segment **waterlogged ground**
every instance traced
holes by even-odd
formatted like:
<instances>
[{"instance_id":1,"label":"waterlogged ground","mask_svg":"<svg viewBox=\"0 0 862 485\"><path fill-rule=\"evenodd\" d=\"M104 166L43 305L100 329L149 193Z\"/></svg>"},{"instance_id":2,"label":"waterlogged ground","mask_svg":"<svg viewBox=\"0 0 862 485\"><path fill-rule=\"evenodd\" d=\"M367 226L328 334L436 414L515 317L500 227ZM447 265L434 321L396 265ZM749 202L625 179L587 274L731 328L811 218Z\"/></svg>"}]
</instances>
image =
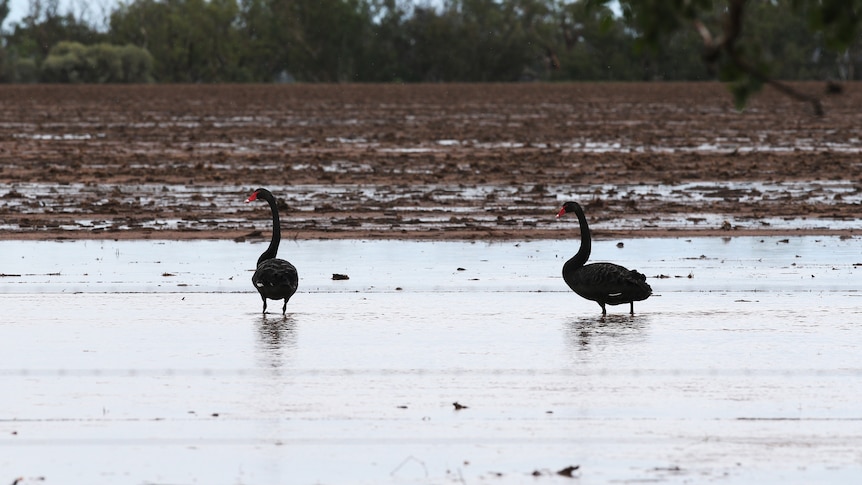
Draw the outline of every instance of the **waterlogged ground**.
<instances>
[{"instance_id":1,"label":"waterlogged ground","mask_svg":"<svg viewBox=\"0 0 862 485\"><path fill-rule=\"evenodd\" d=\"M250 266L262 249L258 243L223 241L4 241L0 298L0 483L176 484L299 483L435 484L444 483L858 483L862 477L862 295L859 291L862 245L856 237L602 239L594 244L594 259L615 261L645 272L656 294L635 306L636 316L617 306L602 320L598 306L569 293L559 275L561 263L577 249L573 240L492 243L346 240L285 242L280 253L298 266L302 284L286 315L260 313L260 301L250 285ZM332 280L332 273L348 274L350 280Z\"/></svg>"},{"instance_id":2,"label":"waterlogged ground","mask_svg":"<svg viewBox=\"0 0 862 485\"><path fill-rule=\"evenodd\" d=\"M619 236L781 234L833 235L855 231L862 200L862 139L859 134L862 83L845 83L841 95L825 96L823 83L798 83L795 88L823 99L826 116L813 117L808 106L767 90L755 97L744 112L735 111L726 88L718 83L529 83L492 85L442 84L420 85L4 86L0 95L0 239L89 238L242 238L266 225L265 208L243 206L242 201L255 187L269 187L281 201L284 228L301 239L333 238L496 239L557 238L552 213L566 199L580 200L598 231Z\"/></svg>"},{"instance_id":3,"label":"waterlogged ground","mask_svg":"<svg viewBox=\"0 0 862 485\"><path fill-rule=\"evenodd\" d=\"M282 227L292 237L319 232L330 234L360 233L373 238L389 237L446 239L459 238L556 238L566 229L553 218L560 206L568 200L581 200L588 209L593 230L608 234L682 234L747 232L751 233L852 234L860 228L858 213L844 214L862 205L862 185L857 181L796 181L775 183L755 182L696 182L673 184L611 184L578 186L564 185L505 185L424 184L409 186L375 186L327 184L269 185L269 189L290 199L281 207ZM262 204L247 205L242 203L251 191L236 185L168 185L154 184L111 186L76 184L63 185L25 183L15 184L13 196L0 199L0 206L21 216L23 222L0 223L0 233L10 237L130 237L151 238L165 233L193 239L204 233L257 238L267 237L271 226L268 208ZM37 232L29 232L28 224L47 218L53 221ZM142 213L118 217L119 210ZM193 220L183 216L190 210L199 215ZM70 206L69 201L86 200L87 204ZM796 212L800 203L807 207L803 213ZM147 211L157 211L160 217L147 216ZM704 206L709 209L692 213L693 209Z\"/></svg>"},{"instance_id":4,"label":"waterlogged ground","mask_svg":"<svg viewBox=\"0 0 862 485\"><path fill-rule=\"evenodd\" d=\"M862 262L859 216L862 197L859 125L862 85L847 82L840 96L825 96L819 82L795 87L822 98L826 116L813 117L808 107L766 90L740 114L721 84L544 84L513 85L65 86L5 86L0 96L0 356L0 483L176 484L195 483L634 483L862 483L862 321L858 285ZM567 199L583 203L595 235L594 259L618 262L646 273L656 293L631 315L618 306L603 320L597 306L570 293L559 276L561 264L575 251L576 222L552 217ZM261 313L249 270L270 236L267 206L241 202L259 185L277 194L285 239L280 254L298 265L302 284L286 315Z\"/></svg>"}]
</instances>

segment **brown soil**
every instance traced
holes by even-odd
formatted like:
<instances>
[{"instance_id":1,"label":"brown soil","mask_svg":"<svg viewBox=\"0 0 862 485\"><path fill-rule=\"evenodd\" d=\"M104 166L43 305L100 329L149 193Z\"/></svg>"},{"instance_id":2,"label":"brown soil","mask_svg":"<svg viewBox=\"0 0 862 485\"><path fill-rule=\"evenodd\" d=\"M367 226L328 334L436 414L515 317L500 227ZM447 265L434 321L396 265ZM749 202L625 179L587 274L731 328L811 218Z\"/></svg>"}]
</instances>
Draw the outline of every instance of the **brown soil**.
<instances>
[{"instance_id":1,"label":"brown soil","mask_svg":"<svg viewBox=\"0 0 862 485\"><path fill-rule=\"evenodd\" d=\"M717 84L642 84L399 85L3 86L0 90L0 238L238 238L267 228L265 207L243 205L244 197L258 186L270 187L283 200L282 225L291 238L349 238L522 239L566 236L572 227L555 223L554 216L563 199L581 199L599 235L834 234L851 234L859 230L833 221L856 221L860 213L862 84L847 84L842 95L824 97L825 117L812 117L810 107L768 91L757 97L745 112L736 112L724 87ZM767 188L737 187L726 182L769 182ZM656 187L656 196L635 195L631 187ZM820 222L803 231L791 223L801 218ZM820 95L823 84L800 84L799 89ZM785 190L783 183L802 182L803 190ZM846 181L838 193L821 184ZM661 197L664 185L677 196Z\"/></svg>"}]
</instances>

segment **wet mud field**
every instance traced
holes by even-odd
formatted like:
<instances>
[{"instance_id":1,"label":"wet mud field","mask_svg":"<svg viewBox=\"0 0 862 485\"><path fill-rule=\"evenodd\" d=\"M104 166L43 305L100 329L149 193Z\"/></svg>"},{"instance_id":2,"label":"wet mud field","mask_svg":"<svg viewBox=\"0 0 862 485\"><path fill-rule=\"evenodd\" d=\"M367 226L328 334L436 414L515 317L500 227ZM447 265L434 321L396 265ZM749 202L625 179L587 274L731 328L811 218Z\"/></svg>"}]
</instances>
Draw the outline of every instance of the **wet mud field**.
<instances>
[{"instance_id":1,"label":"wet mud field","mask_svg":"<svg viewBox=\"0 0 862 485\"><path fill-rule=\"evenodd\" d=\"M826 116L812 117L808 107L766 90L742 114L734 110L725 88L717 84L351 85L227 86L3 86L0 98L0 238L240 238L267 227L266 216L241 202L254 187L266 186L282 199L284 229L296 238L524 239L561 237L552 215L563 199L581 200L598 235L724 235L729 231L752 233L830 234L855 231L862 198L862 138L859 133L862 85L846 83L843 95L823 96ZM820 96L823 84L800 84L799 89Z\"/></svg>"}]
</instances>

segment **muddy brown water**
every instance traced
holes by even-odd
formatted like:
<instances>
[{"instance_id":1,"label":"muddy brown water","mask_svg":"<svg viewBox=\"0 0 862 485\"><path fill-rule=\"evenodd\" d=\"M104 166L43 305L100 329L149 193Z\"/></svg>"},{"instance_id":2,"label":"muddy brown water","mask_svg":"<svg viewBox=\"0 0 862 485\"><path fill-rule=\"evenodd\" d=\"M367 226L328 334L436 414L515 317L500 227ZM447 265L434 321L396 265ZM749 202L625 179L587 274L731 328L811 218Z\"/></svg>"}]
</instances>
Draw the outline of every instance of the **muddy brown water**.
<instances>
[{"instance_id":1,"label":"muddy brown water","mask_svg":"<svg viewBox=\"0 0 862 485\"><path fill-rule=\"evenodd\" d=\"M604 240L594 243L594 260L610 260L644 271L656 294L635 306L636 316L614 306L603 321L598 306L567 291L558 271L577 243L558 240L489 243L349 240L285 242L280 253L298 266L302 282L285 318L276 313L260 315L260 301L250 284L250 266L262 249L259 243L218 241L3 241L0 286L0 386L0 479L32 483L569 483L574 479L556 473L574 465L577 482L855 483L862 475L862 378L862 309L858 285L862 251L858 238L812 237L673 238ZM332 273L348 274L349 280L332 280Z\"/></svg>"}]
</instances>

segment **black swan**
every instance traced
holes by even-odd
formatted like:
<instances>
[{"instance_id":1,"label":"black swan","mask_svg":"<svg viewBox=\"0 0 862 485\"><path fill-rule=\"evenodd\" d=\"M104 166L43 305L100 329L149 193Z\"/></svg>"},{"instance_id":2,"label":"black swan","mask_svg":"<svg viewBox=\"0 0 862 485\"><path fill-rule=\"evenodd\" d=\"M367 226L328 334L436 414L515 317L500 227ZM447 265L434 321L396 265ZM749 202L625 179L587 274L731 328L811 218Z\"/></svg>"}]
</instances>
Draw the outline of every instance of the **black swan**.
<instances>
[{"instance_id":1,"label":"black swan","mask_svg":"<svg viewBox=\"0 0 862 485\"><path fill-rule=\"evenodd\" d=\"M261 199L267 201L271 210L273 226L271 241L268 248L258 259L256 269L251 280L263 300L263 312L266 313L267 299L278 300L284 299L283 316L286 312L286 307L289 300L298 289L298 274L296 268L286 260L276 258L281 237L280 230L280 224L276 200L272 193L266 189L260 187L247 198L246 203Z\"/></svg>"},{"instance_id":2,"label":"black swan","mask_svg":"<svg viewBox=\"0 0 862 485\"><path fill-rule=\"evenodd\" d=\"M584 212L580 205L575 202L566 202L555 217L559 218L569 212L575 213L579 221L581 238L581 244L577 253L564 264L562 272L564 280L571 289L583 298L597 302L602 307L602 316L606 315L605 304L614 305L630 303L630 314L634 315L633 302L647 299L652 293L651 287L647 284L645 275L612 263L594 263L585 265L591 253L591 235Z\"/></svg>"}]
</instances>

